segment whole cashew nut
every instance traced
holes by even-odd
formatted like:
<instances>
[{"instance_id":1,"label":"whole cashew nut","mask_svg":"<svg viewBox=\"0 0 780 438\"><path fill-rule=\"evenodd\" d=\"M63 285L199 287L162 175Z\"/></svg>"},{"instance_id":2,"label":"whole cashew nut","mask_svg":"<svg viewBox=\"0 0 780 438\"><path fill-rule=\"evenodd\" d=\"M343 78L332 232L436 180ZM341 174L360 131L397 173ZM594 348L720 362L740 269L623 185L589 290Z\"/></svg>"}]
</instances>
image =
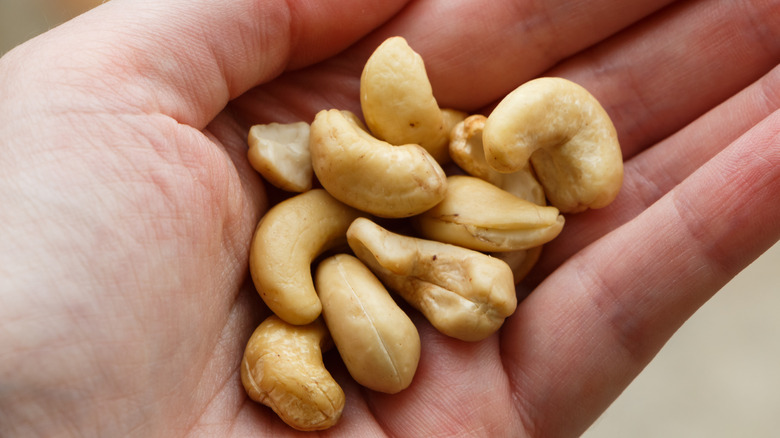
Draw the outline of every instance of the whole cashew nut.
<instances>
[{"instance_id":1,"label":"whole cashew nut","mask_svg":"<svg viewBox=\"0 0 780 438\"><path fill-rule=\"evenodd\" d=\"M395 145L418 144L427 150L440 164L448 160L447 146L449 129L446 125L440 108L433 94L422 57L412 49L403 37L391 37L378 46L365 64L360 81L360 96L362 113L369 129L376 137Z\"/></svg>"},{"instance_id":2,"label":"whole cashew nut","mask_svg":"<svg viewBox=\"0 0 780 438\"><path fill-rule=\"evenodd\" d=\"M428 209L443 199L446 191L446 177L440 165L421 146L414 144L395 146L375 138L364 130L356 116L346 111L324 110L317 114L311 126L310 143L313 169L323 187L337 199L360 210L382 217L396 218L412 216Z\"/></svg>"},{"instance_id":3,"label":"whole cashew nut","mask_svg":"<svg viewBox=\"0 0 780 438\"><path fill-rule=\"evenodd\" d=\"M323 317L339 353L351 376L364 387L386 393L397 393L410 385L416 371L420 356L420 338L415 326L403 310L398 306L380 281L359 259L347 254L338 254L321 261L315 273L315 284L323 306Z\"/></svg>"},{"instance_id":4,"label":"whole cashew nut","mask_svg":"<svg viewBox=\"0 0 780 438\"><path fill-rule=\"evenodd\" d=\"M266 304L279 317L292 324L306 324L315 320L321 313L321 303L315 291L311 274L311 262L324 251L345 242L345 235L350 223L362 213L336 200L323 189L314 189L285 200L271 208L258 223L251 245L249 258L250 272L256 288Z\"/></svg>"},{"instance_id":5,"label":"whole cashew nut","mask_svg":"<svg viewBox=\"0 0 780 438\"><path fill-rule=\"evenodd\" d=\"M241 379L248 396L253 400L272 408L283 421L293 428L304 431L328 429L340 419L345 403L345 394L323 364L322 350L329 345L330 339L324 323L319 318L309 325L291 325L272 315L262 322L253 333L247 343L241 365Z\"/></svg>"},{"instance_id":6,"label":"whole cashew nut","mask_svg":"<svg viewBox=\"0 0 780 438\"><path fill-rule=\"evenodd\" d=\"M247 153L250 164L270 183L283 190L294 192L302 192L310 189L312 185L313 173L309 148L309 124L305 122L297 122L288 124L274 123L262 125L255 125L250 128L248 139L249 149Z\"/></svg>"},{"instance_id":7,"label":"whole cashew nut","mask_svg":"<svg viewBox=\"0 0 780 438\"><path fill-rule=\"evenodd\" d=\"M359 218L353 222L347 233L348 243L355 253L388 287L396 292L417 309L443 334L465 341L478 341L494 333L515 310L517 303L512 272L508 265L502 261L479 252L453 245L400 235L389 231L365 218Z\"/></svg>"},{"instance_id":8,"label":"whole cashew nut","mask_svg":"<svg viewBox=\"0 0 780 438\"><path fill-rule=\"evenodd\" d=\"M482 134L487 118L479 113L467 117L453 128L450 134L449 149L453 162L470 175L484 180L514 195L538 205L547 205L543 187L536 178L530 164L516 171L509 173L499 172L490 166L485 157L482 139Z\"/></svg>"},{"instance_id":9,"label":"whole cashew nut","mask_svg":"<svg viewBox=\"0 0 780 438\"><path fill-rule=\"evenodd\" d=\"M501 172L511 172L523 168L530 160L550 203L562 212L571 213L582 211L588 208L602 208L614 200L622 184L623 172L622 155L615 128L609 116L596 99L583 87L562 78L540 78L525 83L507 95L489 115L483 131L483 140L486 158L490 165Z\"/></svg>"},{"instance_id":10,"label":"whole cashew nut","mask_svg":"<svg viewBox=\"0 0 780 438\"><path fill-rule=\"evenodd\" d=\"M417 227L425 238L453 244L480 251L509 251L527 249L539 246L550 241L560 233L564 223L564 218L554 206L540 206L513 195L479 178L454 174L448 178L448 188L446 198L434 207L414 218Z\"/></svg>"},{"instance_id":11,"label":"whole cashew nut","mask_svg":"<svg viewBox=\"0 0 780 438\"><path fill-rule=\"evenodd\" d=\"M484 180L520 198L541 206L546 205L546 199L543 188L536 178L530 164L517 171L510 173L501 173L492 168L487 162L483 149L482 134L487 117L479 113L468 117L456 125L451 132L449 148L453 161L468 174ZM513 271L515 284L519 283L525 277L540 258L542 246L538 246L530 249L501 252L495 252L491 255L506 262Z\"/></svg>"}]
</instances>

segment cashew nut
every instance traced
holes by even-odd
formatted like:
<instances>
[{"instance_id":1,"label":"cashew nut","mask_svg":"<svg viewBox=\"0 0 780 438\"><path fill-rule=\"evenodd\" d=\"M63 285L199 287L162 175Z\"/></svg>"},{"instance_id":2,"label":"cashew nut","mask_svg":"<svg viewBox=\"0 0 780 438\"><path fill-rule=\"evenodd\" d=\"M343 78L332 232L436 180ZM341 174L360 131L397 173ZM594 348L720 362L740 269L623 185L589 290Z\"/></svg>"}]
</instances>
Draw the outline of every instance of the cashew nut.
<instances>
[{"instance_id":1,"label":"cashew nut","mask_svg":"<svg viewBox=\"0 0 780 438\"><path fill-rule=\"evenodd\" d=\"M383 393L396 393L408 387L413 379L420 358L420 339L416 328L411 320L395 302L380 281L360 260L348 254L338 254L321 261L315 273L315 284L323 306L323 317L339 353L352 377L363 386Z\"/></svg>"},{"instance_id":2,"label":"cashew nut","mask_svg":"<svg viewBox=\"0 0 780 438\"><path fill-rule=\"evenodd\" d=\"M465 341L475 341L483 339L498 330L506 318L514 312L517 304L512 273L507 263L479 252L439 242L404 236L391 232L363 217L353 222L347 233L348 243L358 257L391 289L397 292L408 302L417 309L443 334Z\"/></svg>"},{"instance_id":3,"label":"cashew nut","mask_svg":"<svg viewBox=\"0 0 780 438\"><path fill-rule=\"evenodd\" d=\"M323 189L314 189L295 196L276 205L265 214L258 224L251 245L249 259L251 275L256 288L269 308L282 319L292 324L306 324L315 320L321 313L321 303L315 291L311 274L311 262L324 251L345 241L345 234L350 223L362 213L336 200Z\"/></svg>"},{"instance_id":4,"label":"cashew nut","mask_svg":"<svg viewBox=\"0 0 780 438\"><path fill-rule=\"evenodd\" d=\"M415 218L416 224L424 237L481 251L508 251L532 248L544 244L556 237L562 229L565 220L556 207L548 206L540 206L513 195L487 182L475 177L458 175L448 177L448 188L446 198L434 207Z\"/></svg>"},{"instance_id":5,"label":"cashew nut","mask_svg":"<svg viewBox=\"0 0 780 438\"><path fill-rule=\"evenodd\" d=\"M429 152L440 164L448 160L447 146L449 130L445 123L441 110L433 94L422 57L412 49L403 37L391 37L378 46L365 64L360 81L360 98L362 112L369 129L376 137L394 145L419 144Z\"/></svg>"},{"instance_id":6,"label":"cashew nut","mask_svg":"<svg viewBox=\"0 0 780 438\"><path fill-rule=\"evenodd\" d=\"M453 160L458 166L469 174L489 182L506 191L520 198L542 206L546 205L546 200L543 188L536 178L530 164L517 171L510 173L501 173L489 166L485 158L482 140L482 132L487 118L483 115L477 114L468 117L456 125L451 132L449 149ZM529 272L539 259L542 247L539 246L525 250L495 252L491 255L506 262L513 271L515 284L519 283Z\"/></svg>"},{"instance_id":7,"label":"cashew nut","mask_svg":"<svg viewBox=\"0 0 780 438\"><path fill-rule=\"evenodd\" d=\"M247 154L250 164L270 183L283 190L294 192L302 192L310 189L312 185L313 173L309 148L309 125L306 121L286 124L274 123L263 125L255 125L250 128L248 139L249 149Z\"/></svg>"},{"instance_id":8,"label":"cashew nut","mask_svg":"<svg viewBox=\"0 0 780 438\"><path fill-rule=\"evenodd\" d=\"M622 155L615 128L607 113L595 98L581 86L561 78L539 78L523 84L504 98L488 117L483 133L484 150L488 163L501 172L511 172L523 168L530 160L551 204L566 213L604 207L616 197L622 183L623 173Z\"/></svg>"},{"instance_id":9,"label":"cashew nut","mask_svg":"<svg viewBox=\"0 0 780 438\"><path fill-rule=\"evenodd\" d=\"M505 262L511 268L513 275L515 284L520 283L529 273L538 261L541 255L543 246L537 246L525 250L521 250L501 252L493 252L490 255Z\"/></svg>"},{"instance_id":10,"label":"cashew nut","mask_svg":"<svg viewBox=\"0 0 780 438\"><path fill-rule=\"evenodd\" d=\"M378 216L395 218L412 216L428 209L443 199L446 191L446 177L440 165L421 147L415 144L395 146L373 137L361 127L358 118L347 111L323 110L317 114L311 126L310 143L313 169L324 188L336 198L358 209Z\"/></svg>"},{"instance_id":11,"label":"cashew nut","mask_svg":"<svg viewBox=\"0 0 780 438\"><path fill-rule=\"evenodd\" d=\"M328 429L339 420L345 404L345 394L323 364L322 350L330 341L326 327L320 319L308 325L291 325L272 315L258 326L247 343L241 365L241 380L249 398L272 408L282 420L293 428L304 431Z\"/></svg>"},{"instance_id":12,"label":"cashew nut","mask_svg":"<svg viewBox=\"0 0 780 438\"><path fill-rule=\"evenodd\" d=\"M449 149L453 162L470 175L484 180L521 198L539 205L547 205L543 188L536 178L531 168L530 163L517 171L509 173L501 173L491 167L486 160L483 148L482 134L487 118L479 113L468 117L453 127L450 136Z\"/></svg>"}]
</instances>

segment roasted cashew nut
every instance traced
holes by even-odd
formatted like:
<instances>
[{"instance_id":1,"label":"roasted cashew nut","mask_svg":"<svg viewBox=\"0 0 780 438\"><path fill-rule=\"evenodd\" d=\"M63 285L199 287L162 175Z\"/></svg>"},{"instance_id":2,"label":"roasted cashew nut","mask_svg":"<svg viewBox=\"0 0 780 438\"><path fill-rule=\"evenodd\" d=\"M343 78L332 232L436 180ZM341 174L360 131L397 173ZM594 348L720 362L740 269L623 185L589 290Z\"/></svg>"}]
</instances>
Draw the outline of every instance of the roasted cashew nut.
<instances>
[{"instance_id":1,"label":"roasted cashew nut","mask_svg":"<svg viewBox=\"0 0 780 438\"><path fill-rule=\"evenodd\" d=\"M562 78L539 78L523 84L504 98L488 117L483 133L483 142L487 161L494 168L502 172L512 172L525 167L530 160L550 203L564 213L580 212L588 208L600 208L606 206L616 197L622 183L623 173L622 155L615 128L609 116L596 99L583 87Z\"/></svg>"},{"instance_id":2,"label":"roasted cashew nut","mask_svg":"<svg viewBox=\"0 0 780 438\"><path fill-rule=\"evenodd\" d=\"M479 113L468 117L454 126L450 134L449 149L453 162L470 175L484 180L516 196L539 205L547 205L543 187L538 181L531 168L530 163L521 169L510 173L499 172L490 166L485 157L482 139L482 134L487 118Z\"/></svg>"},{"instance_id":3,"label":"roasted cashew nut","mask_svg":"<svg viewBox=\"0 0 780 438\"><path fill-rule=\"evenodd\" d=\"M542 245L557 237L563 227L564 219L556 207L548 206L540 206L513 195L479 178L460 175L449 176L447 194L444 200L431 209L414 218L417 227L425 238L453 244L480 251L509 251L527 249Z\"/></svg>"},{"instance_id":4,"label":"roasted cashew nut","mask_svg":"<svg viewBox=\"0 0 780 438\"><path fill-rule=\"evenodd\" d=\"M321 303L315 291L311 274L311 262L324 251L345 242L345 235L350 223L362 213L336 200L323 189L314 189L295 196L275 205L261 219L256 229L250 248L250 272L256 288L266 304L279 317L292 324L306 324L315 320L321 313Z\"/></svg>"},{"instance_id":5,"label":"roasted cashew nut","mask_svg":"<svg viewBox=\"0 0 780 438\"><path fill-rule=\"evenodd\" d=\"M520 198L541 206L546 205L546 199L543 188L536 178L530 164L517 171L510 173L502 173L497 171L490 166L485 158L482 140L482 133L487 119L483 114L470 115L451 130L449 148L453 161L469 175L482 179ZM527 275L538 260L541 254L542 247L538 246L524 250L496 252L490 254L504 261L512 268L516 285Z\"/></svg>"},{"instance_id":6,"label":"roasted cashew nut","mask_svg":"<svg viewBox=\"0 0 780 438\"><path fill-rule=\"evenodd\" d=\"M247 153L250 164L271 184L283 190L294 192L302 192L310 189L312 185L313 173L309 148L309 124L305 122L296 122L287 124L273 123L262 125L255 125L250 128L248 139L249 149Z\"/></svg>"},{"instance_id":7,"label":"roasted cashew nut","mask_svg":"<svg viewBox=\"0 0 780 438\"><path fill-rule=\"evenodd\" d=\"M355 253L388 287L396 292L417 309L443 334L465 341L477 341L485 338L499 329L505 319L514 312L517 304L512 272L508 265L502 261L479 252L439 242L404 236L391 232L363 217L353 222L347 233L348 243Z\"/></svg>"},{"instance_id":8,"label":"roasted cashew nut","mask_svg":"<svg viewBox=\"0 0 780 438\"><path fill-rule=\"evenodd\" d=\"M512 271L514 279L514 283L517 285L529 274L531 270L536 264L540 258L543 246L538 246L524 250L500 252L494 252L489 255L506 262Z\"/></svg>"},{"instance_id":9,"label":"roasted cashew nut","mask_svg":"<svg viewBox=\"0 0 780 438\"><path fill-rule=\"evenodd\" d=\"M310 143L313 169L323 187L337 199L360 210L382 217L396 218L412 216L428 209L443 199L446 191L446 177L440 165L421 147L415 144L395 146L375 138L364 130L356 116L346 111L324 110L317 114L311 126Z\"/></svg>"},{"instance_id":10,"label":"roasted cashew nut","mask_svg":"<svg viewBox=\"0 0 780 438\"><path fill-rule=\"evenodd\" d=\"M450 126L445 123L445 118L435 98L421 56L412 49L403 37L391 37L378 46L365 64L360 81L360 97L362 113L369 129L376 137L394 145L418 144L424 148L440 163L448 161L447 145Z\"/></svg>"},{"instance_id":11,"label":"roasted cashew nut","mask_svg":"<svg viewBox=\"0 0 780 438\"><path fill-rule=\"evenodd\" d=\"M397 393L410 385L416 371L420 356L420 339L416 328L404 311L398 306L380 281L359 259L347 254L337 254L324 260L318 265L315 276L315 284L323 306L323 317L338 351L351 376L364 387L386 393Z\"/></svg>"},{"instance_id":12,"label":"roasted cashew nut","mask_svg":"<svg viewBox=\"0 0 780 438\"><path fill-rule=\"evenodd\" d=\"M323 364L322 349L331 342L326 328L321 319L307 325L291 325L272 315L260 324L253 333L247 343L241 365L241 379L248 396L253 400L272 408L283 421L293 428L304 431L328 429L340 419L345 403L345 394Z\"/></svg>"}]
</instances>

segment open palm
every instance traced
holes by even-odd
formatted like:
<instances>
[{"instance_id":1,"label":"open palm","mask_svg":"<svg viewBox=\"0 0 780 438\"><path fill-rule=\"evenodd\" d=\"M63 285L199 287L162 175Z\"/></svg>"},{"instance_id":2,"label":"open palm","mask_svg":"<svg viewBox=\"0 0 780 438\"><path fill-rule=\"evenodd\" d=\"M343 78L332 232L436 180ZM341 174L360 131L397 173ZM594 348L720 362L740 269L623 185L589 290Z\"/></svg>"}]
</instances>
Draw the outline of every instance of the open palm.
<instances>
[{"instance_id":1,"label":"open palm","mask_svg":"<svg viewBox=\"0 0 780 438\"><path fill-rule=\"evenodd\" d=\"M246 133L251 123L308 121L323 108L358 109L359 74L367 56L386 36L401 35L424 57L439 104L472 112L484 111L514 87L538 75L563 76L582 84L600 100L615 121L626 161L626 178L620 197L607 208L568 217L563 234L546 248L534 274L519 289L524 299L500 332L481 343L466 343L441 336L415 313L422 340L422 358L412 386L396 396L373 393L353 383L333 351L325 359L348 397L341 423L322 435L401 436L573 436L585 430L644 367L678 327L720 287L780 238L780 69L780 4L776 1L503 1L481 2L441 0L284 2L237 0L231 2L114 0L12 51L0 60L0 135L2 139L0 199L0 436L256 436L294 433L268 409L246 399L237 371L246 338L268 311L246 280L248 247L254 227L269 203L262 181L246 161Z\"/></svg>"}]
</instances>

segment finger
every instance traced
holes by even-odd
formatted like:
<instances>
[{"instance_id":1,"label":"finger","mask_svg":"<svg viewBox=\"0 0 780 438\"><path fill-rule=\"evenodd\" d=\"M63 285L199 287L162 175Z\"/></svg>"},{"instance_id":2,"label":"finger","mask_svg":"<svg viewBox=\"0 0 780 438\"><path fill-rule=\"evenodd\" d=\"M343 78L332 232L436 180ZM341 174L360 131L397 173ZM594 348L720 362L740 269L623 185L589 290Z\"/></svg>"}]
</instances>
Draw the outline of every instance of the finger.
<instances>
[{"instance_id":1,"label":"finger","mask_svg":"<svg viewBox=\"0 0 780 438\"><path fill-rule=\"evenodd\" d=\"M528 278L527 284L535 285L572 255L612 230L634 218L744 133L780 107L780 67L776 67L758 81L692 123L677 133L626 162L624 184L618 197L609 207L569 217L563 231L557 239L547 244L540 260Z\"/></svg>"},{"instance_id":2,"label":"finger","mask_svg":"<svg viewBox=\"0 0 780 438\"><path fill-rule=\"evenodd\" d=\"M670 0L635 1L630 3L607 0L576 2L561 0L539 2L529 1L504 1L484 2L440 0L415 2L401 12L398 17L379 30L369 41L369 47L375 47L385 38L395 35L403 35L424 59L437 97L442 105L468 109L475 109L501 97L518 85L538 75L564 59L608 37L669 4ZM441 17L440 24L432 28L429 17ZM434 31L437 38L429 38Z\"/></svg>"},{"instance_id":3,"label":"finger","mask_svg":"<svg viewBox=\"0 0 780 438\"><path fill-rule=\"evenodd\" d=\"M498 349L499 337L495 335L478 342L466 342L450 338L441 334L426 321L421 323L417 320L417 324L423 347L419 364L412 385L400 393L391 395L370 392L369 405L389 436L501 436L510 431L518 431L522 427L512 408L512 397L501 362Z\"/></svg>"},{"instance_id":4,"label":"finger","mask_svg":"<svg viewBox=\"0 0 780 438\"><path fill-rule=\"evenodd\" d=\"M233 98L255 85L269 80L284 70L296 68L318 61L341 50L386 20L404 4L402 0L382 1L332 0L313 2L299 2L242 0L229 2L191 1L142 2L129 0L108 2L40 38L56 42L51 50L36 55L46 57L56 72L60 66L72 73L65 78L70 84L114 97L113 103L138 108L144 112L158 112L172 117L180 122L201 129ZM41 46L34 42L21 50L32 56ZM64 47L68 47L68 57L56 52Z\"/></svg>"},{"instance_id":5,"label":"finger","mask_svg":"<svg viewBox=\"0 0 780 438\"><path fill-rule=\"evenodd\" d=\"M780 61L780 1L735 2L727 0L698 0L676 4L627 31L568 61L544 74L566 77L580 83L598 97L614 120L623 151L626 158L670 135L761 77Z\"/></svg>"},{"instance_id":6,"label":"finger","mask_svg":"<svg viewBox=\"0 0 780 438\"><path fill-rule=\"evenodd\" d=\"M508 0L485 2L438 0L412 2L387 24L332 60L275 81L252 92L239 104L247 119L255 123L273 121L310 120L319 109L335 108L359 111L359 77L366 60L377 46L387 37L398 35L405 37L412 48L422 56L437 99L442 106L474 111L504 95L519 84L540 74L561 60L626 27L668 4L672 0L650 0L625 3L608 0L573 2L563 0L536 2ZM282 102L287 105L279 111L277 104Z\"/></svg>"},{"instance_id":7,"label":"finger","mask_svg":"<svg viewBox=\"0 0 780 438\"><path fill-rule=\"evenodd\" d=\"M780 111L775 111L754 128L739 138L639 216L574 256L544 282L523 302L505 328L502 347L506 357L505 363L520 399L519 406L535 435L555 436L584 430L618 395L651 359L679 326L732 277L780 238L780 205L776 201L780 195ZM557 412L572 413L563 419Z\"/></svg>"}]
</instances>

